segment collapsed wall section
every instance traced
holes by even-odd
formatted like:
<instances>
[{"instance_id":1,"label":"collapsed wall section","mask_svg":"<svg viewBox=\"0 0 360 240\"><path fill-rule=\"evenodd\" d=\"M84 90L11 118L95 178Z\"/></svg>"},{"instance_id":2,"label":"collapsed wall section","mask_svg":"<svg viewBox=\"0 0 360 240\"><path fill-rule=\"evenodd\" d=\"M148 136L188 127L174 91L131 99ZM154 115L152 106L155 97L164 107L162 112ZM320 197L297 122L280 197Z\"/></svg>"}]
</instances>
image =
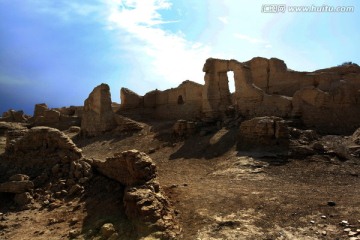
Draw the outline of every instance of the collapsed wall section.
<instances>
[{"instance_id":1,"label":"collapsed wall section","mask_svg":"<svg viewBox=\"0 0 360 240\"><path fill-rule=\"evenodd\" d=\"M148 116L161 119L176 119L181 118L192 119L200 117L202 105L202 97L203 85L187 80L182 83L176 88L169 89L164 91L156 90L147 93L142 97L131 91L121 90L121 104L119 113L129 116L140 115L147 118Z\"/></svg>"}]
</instances>

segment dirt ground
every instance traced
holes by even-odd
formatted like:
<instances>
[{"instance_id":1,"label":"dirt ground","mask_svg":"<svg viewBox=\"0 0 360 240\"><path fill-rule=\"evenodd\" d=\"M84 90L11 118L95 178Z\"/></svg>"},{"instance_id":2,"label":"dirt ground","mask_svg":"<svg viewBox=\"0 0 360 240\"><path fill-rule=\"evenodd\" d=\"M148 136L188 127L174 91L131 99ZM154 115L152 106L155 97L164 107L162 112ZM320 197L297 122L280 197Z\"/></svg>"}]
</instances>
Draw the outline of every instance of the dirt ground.
<instances>
[{"instance_id":1,"label":"dirt ground","mask_svg":"<svg viewBox=\"0 0 360 240\"><path fill-rule=\"evenodd\" d=\"M150 122L147 128L138 133L108 134L96 138L75 139L75 143L82 149L85 156L89 158L105 159L117 152L132 149L137 149L148 154L157 165L160 183L177 212L177 216L182 228L182 239L197 239L202 240L215 239L357 239L357 231L360 232L360 161L341 161L336 158L315 156L304 159L284 159L272 154L257 152L239 152L236 148L236 129L221 129L215 133L202 136L198 134L182 140L171 135L172 122ZM51 211L36 208L14 212L5 212L4 209L11 209L11 205L1 204L0 209L4 213L0 217L0 239L68 239L70 230L102 225L95 216L101 214L104 218L112 218L115 212L122 210L112 207L112 202L120 201L120 194L105 201L100 192L96 199L89 200L74 199ZM4 147L3 137L0 141L0 148Z\"/></svg>"}]
</instances>

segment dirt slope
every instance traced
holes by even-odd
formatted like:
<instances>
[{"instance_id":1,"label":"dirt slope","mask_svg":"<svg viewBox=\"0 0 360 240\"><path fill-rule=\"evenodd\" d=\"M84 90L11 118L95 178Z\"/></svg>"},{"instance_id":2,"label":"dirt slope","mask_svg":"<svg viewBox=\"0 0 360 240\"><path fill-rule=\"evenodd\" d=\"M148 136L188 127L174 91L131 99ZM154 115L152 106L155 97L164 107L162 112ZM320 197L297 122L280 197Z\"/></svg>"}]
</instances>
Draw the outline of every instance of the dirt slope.
<instances>
[{"instance_id":1,"label":"dirt slope","mask_svg":"<svg viewBox=\"0 0 360 240\"><path fill-rule=\"evenodd\" d=\"M87 139L76 139L75 143L82 149L85 156L89 158L104 159L114 153L130 149L137 149L149 154L158 167L160 183L177 211L177 216L182 227L182 236L178 239L319 239L349 239L360 227L360 170L359 161L341 161L335 157L309 157L305 159L292 159L284 160L268 154L237 152L236 147L236 129L222 129L214 133L203 136L197 134L186 139L178 139L171 134L171 123L162 123L152 122L142 132L117 135L108 134L100 137ZM104 200L105 192L111 193L111 189L102 187L105 180L94 181L93 191L98 191L98 197L91 199L74 199L51 211L38 209L30 209L22 211L9 211L14 207L10 204L3 204L8 196L2 195L0 210L3 214L0 220L0 239L67 239L72 229L80 231L86 228L98 229L106 218L112 218L115 212L122 212L115 202L122 198L114 192L114 197ZM102 239L83 236L83 239Z\"/></svg>"}]
</instances>

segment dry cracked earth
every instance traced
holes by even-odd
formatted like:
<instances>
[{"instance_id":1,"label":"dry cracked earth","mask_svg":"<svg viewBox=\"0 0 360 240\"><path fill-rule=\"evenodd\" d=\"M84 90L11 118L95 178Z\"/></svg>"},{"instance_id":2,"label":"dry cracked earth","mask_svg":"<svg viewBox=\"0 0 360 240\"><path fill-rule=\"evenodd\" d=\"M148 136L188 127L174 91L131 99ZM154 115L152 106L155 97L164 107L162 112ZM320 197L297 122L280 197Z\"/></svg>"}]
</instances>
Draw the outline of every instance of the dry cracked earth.
<instances>
[{"instance_id":1,"label":"dry cracked earth","mask_svg":"<svg viewBox=\"0 0 360 240\"><path fill-rule=\"evenodd\" d=\"M173 206L182 230L178 239L197 239L202 240L225 239L360 239L360 168L358 159L345 161L335 156L313 156L300 159L290 159L266 152L242 152L237 150L236 144L237 130L224 128L207 135L196 134L187 138L177 138L172 135L172 122L148 122L146 127L140 132L135 133L109 134L87 139L77 138L73 140L87 158L105 159L116 153L131 149L137 149L148 154L157 166L160 184ZM131 239L131 235L126 235L128 226L115 218L120 211L115 203L122 200L119 192L104 180L93 179L90 191L98 193L91 198L75 197L64 202L55 202L50 209L35 205L28 209L18 209L7 194L0 195L0 239L108 239L104 236L90 237L79 233L97 231L105 222L112 221L117 228L119 239ZM0 153L4 153L5 137L0 136Z\"/></svg>"}]
</instances>

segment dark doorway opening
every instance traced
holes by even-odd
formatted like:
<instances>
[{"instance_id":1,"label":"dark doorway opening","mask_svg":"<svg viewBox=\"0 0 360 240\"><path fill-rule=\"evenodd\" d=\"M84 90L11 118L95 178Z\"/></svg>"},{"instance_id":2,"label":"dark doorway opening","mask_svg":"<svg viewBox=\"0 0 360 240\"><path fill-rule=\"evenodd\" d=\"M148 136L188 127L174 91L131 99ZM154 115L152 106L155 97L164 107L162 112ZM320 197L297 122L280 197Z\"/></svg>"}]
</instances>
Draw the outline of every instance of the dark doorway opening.
<instances>
[{"instance_id":1,"label":"dark doorway opening","mask_svg":"<svg viewBox=\"0 0 360 240\"><path fill-rule=\"evenodd\" d=\"M178 104L184 104L184 101L182 95L179 95L177 101Z\"/></svg>"}]
</instances>

